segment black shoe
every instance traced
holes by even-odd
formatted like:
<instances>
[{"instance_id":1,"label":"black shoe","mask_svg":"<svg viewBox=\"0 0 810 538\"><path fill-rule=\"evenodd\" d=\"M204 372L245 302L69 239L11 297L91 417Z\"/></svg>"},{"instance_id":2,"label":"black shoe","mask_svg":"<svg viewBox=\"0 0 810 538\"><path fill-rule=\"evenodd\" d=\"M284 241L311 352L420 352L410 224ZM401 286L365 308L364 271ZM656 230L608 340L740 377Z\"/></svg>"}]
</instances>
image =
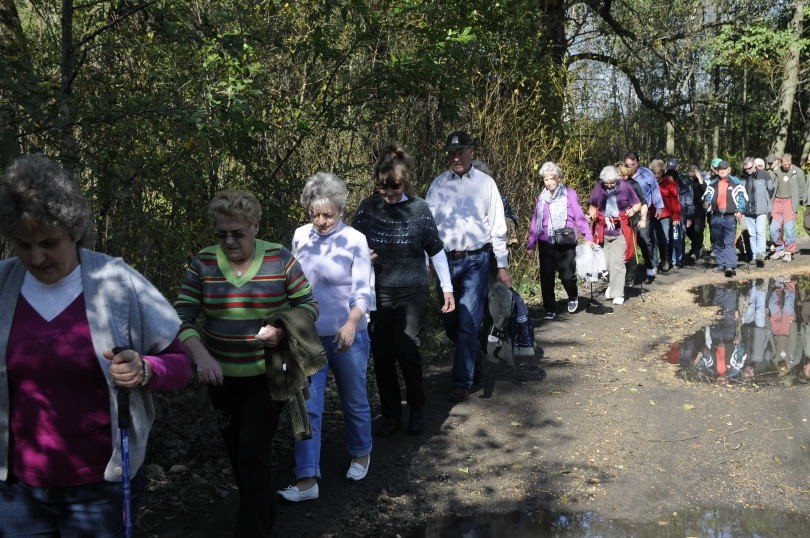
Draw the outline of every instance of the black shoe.
<instances>
[{"instance_id":1,"label":"black shoe","mask_svg":"<svg viewBox=\"0 0 810 538\"><path fill-rule=\"evenodd\" d=\"M736 275L736 273L735 269L730 268L726 268L724 273L726 277L732 277Z\"/></svg>"},{"instance_id":2,"label":"black shoe","mask_svg":"<svg viewBox=\"0 0 810 538\"><path fill-rule=\"evenodd\" d=\"M762 258L758 258L757 260L756 258L756 267L759 268L763 268L765 264L764 265L764 261Z\"/></svg>"},{"instance_id":3,"label":"black shoe","mask_svg":"<svg viewBox=\"0 0 810 538\"><path fill-rule=\"evenodd\" d=\"M378 429L377 434L380 437L391 437L396 431L400 429L401 425L399 419L388 417L383 417L383 420L381 424Z\"/></svg>"},{"instance_id":4,"label":"black shoe","mask_svg":"<svg viewBox=\"0 0 810 538\"><path fill-rule=\"evenodd\" d=\"M662 273L666 273L670 271L672 267L670 263L668 262L663 262L659 267L660 272Z\"/></svg>"},{"instance_id":5,"label":"black shoe","mask_svg":"<svg viewBox=\"0 0 810 538\"><path fill-rule=\"evenodd\" d=\"M648 275L645 280L645 283L649 285L650 284L652 284L655 280L655 275Z\"/></svg>"},{"instance_id":6,"label":"black shoe","mask_svg":"<svg viewBox=\"0 0 810 538\"><path fill-rule=\"evenodd\" d=\"M407 430L409 434L414 435L418 435L422 433L424 426L424 406L417 409L411 409L409 419L408 426Z\"/></svg>"},{"instance_id":7,"label":"black shoe","mask_svg":"<svg viewBox=\"0 0 810 538\"><path fill-rule=\"evenodd\" d=\"M448 397L448 402L463 402L469 398L469 391L467 388L463 388L457 387L458 388L453 388Z\"/></svg>"}]
</instances>

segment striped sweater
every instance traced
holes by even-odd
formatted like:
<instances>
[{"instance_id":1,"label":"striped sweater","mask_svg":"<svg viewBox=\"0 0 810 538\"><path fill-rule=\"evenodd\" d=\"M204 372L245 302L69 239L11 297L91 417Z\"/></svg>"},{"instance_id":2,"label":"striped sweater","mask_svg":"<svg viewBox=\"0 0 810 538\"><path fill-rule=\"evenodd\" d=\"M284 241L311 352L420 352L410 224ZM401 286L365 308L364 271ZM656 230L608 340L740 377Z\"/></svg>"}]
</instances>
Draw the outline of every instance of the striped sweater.
<instances>
[{"instance_id":1,"label":"striped sweater","mask_svg":"<svg viewBox=\"0 0 810 538\"><path fill-rule=\"evenodd\" d=\"M174 306L182 322L179 337L182 342L192 336L199 336L212 356L219 362L226 376L243 377L265 374L264 346L254 337L267 317L284 309L298 307L306 309L316 320L318 316L318 307L310 285L299 264L289 251L278 244L256 239L253 262L241 278L234 274L224 253L218 245L206 247L193 259L187 270ZM200 314L205 315L201 330L197 330L196 321Z\"/></svg>"}]
</instances>

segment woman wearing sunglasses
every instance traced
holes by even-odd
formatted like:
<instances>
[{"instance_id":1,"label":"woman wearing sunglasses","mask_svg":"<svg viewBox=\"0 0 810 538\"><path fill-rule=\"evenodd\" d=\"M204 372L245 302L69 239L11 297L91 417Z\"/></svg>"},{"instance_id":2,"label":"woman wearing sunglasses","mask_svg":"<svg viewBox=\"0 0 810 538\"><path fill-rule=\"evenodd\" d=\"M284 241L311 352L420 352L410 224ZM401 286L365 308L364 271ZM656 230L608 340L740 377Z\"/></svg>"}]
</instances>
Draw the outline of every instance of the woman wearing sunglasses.
<instances>
[{"instance_id":1,"label":"woman wearing sunglasses","mask_svg":"<svg viewBox=\"0 0 810 538\"><path fill-rule=\"evenodd\" d=\"M195 363L199 381L208 384L213 407L223 415L222 434L240 493L240 502L234 536L268 536L274 521L274 493L271 476L272 466L271 445L284 401L273 399L268 381L265 353L266 348L277 348L286 336L282 329L265 324L265 320L289 309L300 309L300 315L316 320L319 307L300 265L289 251L281 245L256 238L262 213L260 204L251 192L227 190L215 195L208 207L208 215L217 243L200 250L187 269L175 307L182 321L180 337ZM201 328L197 329L196 320L201 313L204 320Z\"/></svg>"},{"instance_id":2,"label":"woman wearing sunglasses","mask_svg":"<svg viewBox=\"0 0 810 538\"><path fill-rule=\"evenodd\" d=\"M442 294L441 313L455 310L453 290L446 255L432 214L425 200L408 194L413 163L411 158L401 147L389 146L384 149L375 166L373 174L377 193L361 202L352 225L366 235L372 254L375 274L377 310L372 313L371 342L383 420L377 434L387 438L401 427L401 394L397 371L398 364L403 376L409 413L407 432L413 435L421 433L424 425L425 395L419 341L421 322L428 296L429 270L426 264L426 254L430 258L439 277Z\"/></svg>"}]
</instances>

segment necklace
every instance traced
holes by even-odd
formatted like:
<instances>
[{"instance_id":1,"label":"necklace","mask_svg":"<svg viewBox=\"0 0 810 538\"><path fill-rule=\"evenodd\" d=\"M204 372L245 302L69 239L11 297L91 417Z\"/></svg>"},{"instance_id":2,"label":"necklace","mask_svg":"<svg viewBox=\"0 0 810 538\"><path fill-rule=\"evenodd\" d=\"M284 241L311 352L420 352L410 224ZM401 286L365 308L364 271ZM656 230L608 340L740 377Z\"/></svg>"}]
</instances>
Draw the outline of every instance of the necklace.
<instances>
[{"instance_id":1,"label":"necklace","mask_svg":"<svg viewBox=\"0 0 810 538\"><path fill-rule=\"evenodd\" d=\"M244 260L238 264L231 262L231 266L235 273L237 277L242 277L246 268L249 267L253 260L253 255Z\"/></svg>"}]
</instances>

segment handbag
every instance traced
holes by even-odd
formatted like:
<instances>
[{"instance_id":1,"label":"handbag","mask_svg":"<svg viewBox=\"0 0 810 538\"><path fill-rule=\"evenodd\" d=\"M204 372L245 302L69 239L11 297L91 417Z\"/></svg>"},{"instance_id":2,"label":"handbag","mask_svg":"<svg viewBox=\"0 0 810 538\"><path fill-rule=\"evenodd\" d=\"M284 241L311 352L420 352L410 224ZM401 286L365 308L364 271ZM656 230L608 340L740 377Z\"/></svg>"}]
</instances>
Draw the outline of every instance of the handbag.
<instances>
[{"instance_id":1,"label":"handbag","mask_svg":"<svg viewBox=\"0 0 810 538\"><path fill-rule=\"evenodd\" d=\"M553 239L555 244L561 246L573 246L577 244L577 237L576 232L573 228L569 227L563 227L565 228L555 229L554 231L554 235Z\"/></svg>"}]
</instances>

